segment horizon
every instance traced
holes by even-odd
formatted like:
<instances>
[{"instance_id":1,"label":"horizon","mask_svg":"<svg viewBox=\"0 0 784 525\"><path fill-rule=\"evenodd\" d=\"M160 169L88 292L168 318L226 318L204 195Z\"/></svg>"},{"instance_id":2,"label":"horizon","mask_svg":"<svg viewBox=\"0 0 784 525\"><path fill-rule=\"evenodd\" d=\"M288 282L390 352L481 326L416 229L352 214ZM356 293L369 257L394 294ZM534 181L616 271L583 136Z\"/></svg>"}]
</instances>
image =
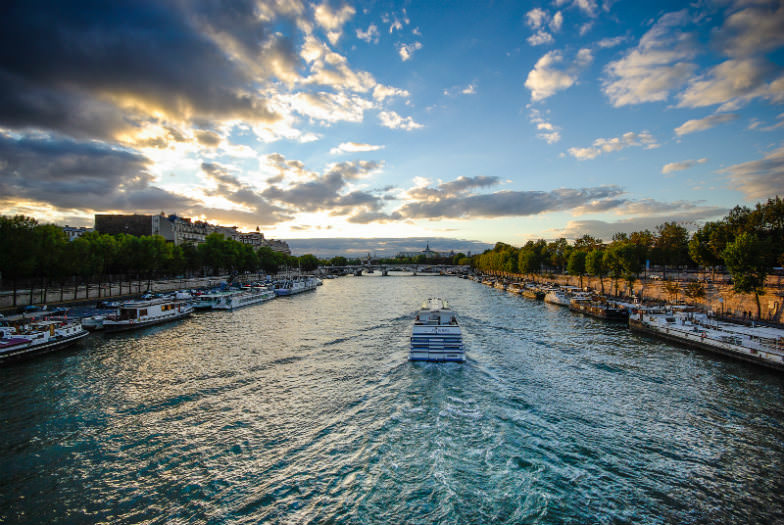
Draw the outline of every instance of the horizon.
<instances>
[{"instance_id":1,"label":"horizon","mask_svg":"<svg viewBox=\"0 0 784 525\"><path fill-rule=\"evenodd\" d=\"M784 5L779 1L640 4L610 0L564 0L500 4L457 2L434 9L431 4L325 2L247 2L230 11L209 5L146 2L88 5L76 2L10 6L0 23L2 94L7 103L0 111L0 213L87 227L96 213L157 213L168 208L185 217L253 232L258 225L266 237L314 244L317 239L452 239L456 242L522 245L530 239L574 239L586 233L606 240L615 233L645 230L673 220L693 231L705 222L723 217L736 205L750 206L784 192Z\"/></svg>"}]
</instances>

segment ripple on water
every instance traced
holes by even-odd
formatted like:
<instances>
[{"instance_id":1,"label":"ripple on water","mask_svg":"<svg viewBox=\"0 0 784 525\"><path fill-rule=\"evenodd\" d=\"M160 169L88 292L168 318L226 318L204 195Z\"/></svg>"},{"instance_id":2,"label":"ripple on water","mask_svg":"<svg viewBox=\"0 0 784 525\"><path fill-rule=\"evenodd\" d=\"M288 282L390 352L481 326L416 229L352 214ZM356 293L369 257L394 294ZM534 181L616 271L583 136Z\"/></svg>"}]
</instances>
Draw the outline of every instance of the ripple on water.
<instances>
[{"instance_id":1,"label":"ripple on water","mask_svg":"<svg viewBox=\"0 0 784 525\"><path fill-rule=\"evenodd\" d=\"M751 366L638 337L623 328L461 280L439 277L375 278L329 280L315 292L230 312L203 313L179 323L117 337L93 337L81 348L0 370L0 415L4 438L0 446L0 522L277 523L772 523L784 521L780 500L784 454L784 381L779 376ZM463 321L468 358L464 365L407 362L408 335L415 308L430 294L447 297Z\"/></svg>"}]
</instances>

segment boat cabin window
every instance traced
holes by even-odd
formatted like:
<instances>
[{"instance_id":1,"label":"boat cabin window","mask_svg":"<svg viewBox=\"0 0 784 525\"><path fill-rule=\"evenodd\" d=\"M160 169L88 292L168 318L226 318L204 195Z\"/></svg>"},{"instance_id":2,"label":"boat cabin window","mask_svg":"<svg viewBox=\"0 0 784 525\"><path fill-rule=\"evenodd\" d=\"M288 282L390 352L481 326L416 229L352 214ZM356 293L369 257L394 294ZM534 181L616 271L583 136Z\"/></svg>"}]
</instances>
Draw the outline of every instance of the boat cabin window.
<instances>
[{"instance_id":1,"label":"boat cabin window","mask_svg":"<svg viewBox=\"0 0 784 525\"><path fill-rule=\"evenodd\" d=\"M122 309L120 313L120 320L136 319L137 317L137 313L136 309Z\"/></svg>"}]
</instances>

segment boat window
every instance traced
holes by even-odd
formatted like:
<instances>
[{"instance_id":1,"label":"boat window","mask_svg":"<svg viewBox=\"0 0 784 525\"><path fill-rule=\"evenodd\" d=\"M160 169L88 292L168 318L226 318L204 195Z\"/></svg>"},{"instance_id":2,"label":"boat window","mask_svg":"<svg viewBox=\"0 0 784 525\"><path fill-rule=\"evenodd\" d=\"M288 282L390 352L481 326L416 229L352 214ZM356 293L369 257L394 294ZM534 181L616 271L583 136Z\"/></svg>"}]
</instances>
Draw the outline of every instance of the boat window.
<instances>
[{"instance_id":1,"label":"boat window","mask_svg":"<svg viewBox=\"0 0 784 525\"><path fill-rule=\"evenodd\" d=\"M147 309L142 309L140 310L139 311L139 316L146 316L148 312L147 313Z\"/></svg>"}]
</instances>

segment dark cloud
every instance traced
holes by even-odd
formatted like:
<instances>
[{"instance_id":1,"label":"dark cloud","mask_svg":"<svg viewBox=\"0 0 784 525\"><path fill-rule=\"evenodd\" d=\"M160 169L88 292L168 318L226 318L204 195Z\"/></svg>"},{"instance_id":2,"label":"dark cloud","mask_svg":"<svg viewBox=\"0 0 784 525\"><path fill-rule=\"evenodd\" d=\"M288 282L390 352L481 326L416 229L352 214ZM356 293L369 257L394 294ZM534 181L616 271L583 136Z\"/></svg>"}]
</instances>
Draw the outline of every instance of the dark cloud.
<instances>
[{"instance_id":1,"label":"dark cloud","mask_svg":"<svg viewBox=\"0 0 784 525\"><path fill-rule=\"evenodd\" d=\"M429 242L430 249L441 252L481 253L493 245L477 241L436 237L434 238L416 237L412 238L320 238L287 239L287 241L294 254L299 254L311 253L319 257L346 256L364 256L368 253L381 257L392 257L401 252L408 252L423 251Z\"/></svg>"},{"instance_id":2,"label":"dark cloud","mask_svg":"<svg viewBox=\"0 0 784 525\"><path fill-rule=\"evenodd\" d=\"M346 187L348 182L367 176L380 167L380 163L369 161L349 161L335 164L322 176L284 188L273 185L262 192L263 197L304 212L328 211L334 215L345 215L362 211L378 211L383 203L381 198L369 192L357 191L342 193Z\"/></svg>"},{"instance_id":3,"label":"dark cloud","mask_svg":"<svg viewBox=\"0 0 784 525\"><path fill-rule=\"evenodd\" d=\"M568 210L589 204L595 201L612 198L622 194L623 190L616 186L601 186L601 187L577 189L557 189L549 192L535 191L501 191L489 194L448 196L445 192L436 189L418 188L417 196L425 196L427 189L432 192L427 199L406 203L397 211L402 217L411 219L474 218L485 218L507 216L525 216L548 212Z\"/></svg>"},{"instance_id":4,"label":"dark cloud","mask_svg":"<svg viewBox=\"0 0 784 525\"><path fill-rule=\"evenodd\" d=\"M221 137L216 133L211 131L205 130L196 130L195 135L197 140L202 146L213 147L217 147L221 142Z\"/></svg>"},{"instance_id":5,"label":"dark cloud","mask_svg":"<svg viewBox=\"0 0 784 525\"><path fill-rule=\"evenodd\" d=\"M82 143L64 139L30 138L13 138L0 133L0 194L20 200L43 202L62 208L91 210L154 210L180 208L193 205L193 200L150 186L153 178L148 169L151 161L140 154L94 142Z\"/></svg>"},{"instance_id":6,"label":"dark cloud","mask_svg":"<svg viewBox=\"0 0 784 525\"><path fill-rule=\"evenodd\" d=\"M691 210L685 210L681 207L681 212L662 215L651 215L631 217L616 221L586 220L570 221L565 228L554 232L552 237L565 237L569 239L575 239L587 234L606 240L610 240L615 233L629 233L646 230L655 231L656 227L666 222L677 222L691 231L695 231L704 221L717 219L725 215L729 210L724 208L708 207L695 207Z\"/></svg>"},{"instance_id":7,"label":"dark cloud","mask_svg":"<svg viewBox=\"0 0 784 525\"><path fill-rule=\"evenodd\" d=\"M14 128L35 127L59 131L77 137L89 135L105 138L128 124L121 115L133 114L144 117L154 110L180 118L184 115L194 118L241 118L254 121L275 121L277 116L256 93L256 84L298 64L293 44L270 26L278 20L263 22L254 15L253 2L158 2L137 0L109 2L17 2L3 7L0 24L0 124ZM236 53L253 58L252 69ZM275 68L263 68L266 63L284 64Z\"/></svg>"},{"instance_id":8,"label":"dark cloud","mask_svg":"<svg viewBox=\"0 0 784 525\"><path fill-rule=\"evenodd\" d=\"M218 185L215 191L205 191L211 196L220 196L234 203L253 210L253 212L246 212L230 215L234 217L242 217L244 223L256 223L273 224L293 217L278 206L273 205L253 188L242 182L230 173L229 169L217 163L203 162L201 166L203 172ZM210 214L210 218L216 215L227 216L225 212L217 212L213 210Z\"/></svg>"}]
</instances>

